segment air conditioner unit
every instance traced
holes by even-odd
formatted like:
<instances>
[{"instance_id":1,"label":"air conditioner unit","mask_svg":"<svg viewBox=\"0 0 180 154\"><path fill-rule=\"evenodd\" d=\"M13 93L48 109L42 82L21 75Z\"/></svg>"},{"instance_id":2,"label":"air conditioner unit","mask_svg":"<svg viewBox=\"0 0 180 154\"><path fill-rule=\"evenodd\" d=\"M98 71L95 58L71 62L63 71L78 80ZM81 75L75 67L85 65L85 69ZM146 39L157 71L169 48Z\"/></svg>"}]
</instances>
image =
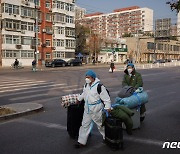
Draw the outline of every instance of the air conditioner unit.
<instances>
[{"instance_id":1,"label":"air conditioner unit","mask_svg":"<svg viewBox=\"0 0 180 154\"><path fill-rule=\"evenodd\" d=\"M25 34L25 31L23 30L20 32L23 34Z\"/></svg>"},{"instance_id":2,"label":"air conditioner unit","mask_svg":"<svg viewBox=\"0 0 180 154\"><path fill-rule=\"evenodd\" d=\"M55 50L56 48L57 47L52 47L52 50Z\"/></svg>"},{"instance_id":3,"label":"air conditioner unit","mask_svg":"<svg viewBox=\"0 0 180 154\"><path fill-rule=\"evenodd\" d=\"M35 45L31 45L31 49L35 49L37 47Z\"/></svg>"},{"instance_id":4,"label":"air conditioner unit","mask_svg":"<svg viewBox=\"0 0 180 154\"><path fill-rule=\"evenodd\" d=\"M42 32L45 33L46 31L46 29L42 29Z\"/></svg>"},{"instance_id":5,"label":"air conditioner unit","mask_svg":"<svg viewBox=\"0 0 180 154\"><path fill-rule=\"evenodd\" d=\"M28 1L25 1L24 4L29 6L30 5Z\"/></svg>"},{"instance_id":6,"label":"air conditioner unit","mask_svg":"<svg viewBox=\"0 0 180 154\"><path fill-rule=\"evenodd\" d=\"M46 47L46 43L44 43L43 42L42 47Z\"/></svg>"},{"instance_id":7,"label":"air conditioner unit","mask_svg":"<svg viewBox=\"0 0 180 154\"><path fill-rule=\"evenodd\" d=\"M19 44L17 44L16 47L16 49L21 49L21 45Z\"/></svg>"}]
</instances>

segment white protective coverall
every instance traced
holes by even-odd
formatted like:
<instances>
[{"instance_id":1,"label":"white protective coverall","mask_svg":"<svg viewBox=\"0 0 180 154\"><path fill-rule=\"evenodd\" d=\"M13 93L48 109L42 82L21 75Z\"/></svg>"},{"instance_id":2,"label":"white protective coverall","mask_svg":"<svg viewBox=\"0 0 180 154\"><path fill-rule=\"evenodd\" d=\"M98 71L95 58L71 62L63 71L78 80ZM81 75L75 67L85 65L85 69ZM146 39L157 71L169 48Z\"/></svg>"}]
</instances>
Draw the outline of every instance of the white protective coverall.
<instances>
[{"instance_id":1,"label":"white protective coverall","mask_svg":"<svg viewBox=\"0 0 180 154\"><path fill-rule=\"evenodd\" d=\"M78 142L84 145L86 144L88 137L89 134L91 130L92 124L91 126L92 121L96 124L99 131L102 135L104 140L105 136L104 127L102 127L102 112L103 108L106 109L110 109L111 107L111 101L108 93L106 89L102 84L101 88L101 92L102 93L98 94L97 87L100 81L97 77L94 82L93 82L91 86L88 84L85 86L84 87L83 92L78 98L79 101L85 100L84 111L82 123L82 126L80 127L79 134ZM100 101L103 100L103 103ZM104 102L104 106L103 104Z\"/></svg>"}]
</instances>

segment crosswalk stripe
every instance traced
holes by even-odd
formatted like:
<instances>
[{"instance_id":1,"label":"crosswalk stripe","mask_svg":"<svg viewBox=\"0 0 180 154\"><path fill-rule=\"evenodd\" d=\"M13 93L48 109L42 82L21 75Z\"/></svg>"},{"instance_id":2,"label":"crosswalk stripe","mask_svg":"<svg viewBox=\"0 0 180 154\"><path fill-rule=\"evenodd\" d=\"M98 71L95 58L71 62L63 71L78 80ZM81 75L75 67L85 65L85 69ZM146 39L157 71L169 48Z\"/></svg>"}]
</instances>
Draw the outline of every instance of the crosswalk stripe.
<instances>
[{"instance_id":1,"label":"crosswalk stripe","mask_svg":"<svg viewBox=\"0 0 180 154\"><path fill-rule=\"evenodd\" d=\"M31 81L36 81L34 80L21 79L17 80L18 79L7 79L5 80L0 80L1 83L8 83L12 82L10 83L22 82L23 81L25 82L28 81L26 82Z\"/></svg>"},{"instance_id":2,"label":"crosswalk stripe","mask_svg":"<svg viewBox=\"0 0 180 154\"><path fill-rule=\"evenodd\" d=\"M9 87L1 87L1 89L15 88L18 87L18 88L21 87L25 87L30 86L28 87L33 86L40 85L39 83L34 83L32 84L27 84L19 86L18 84L16 87L16 85ZM41 83L41 86L43 84L48 84L45 82L43 83Z\"/></svg>"},{"instance_id":3,"label":"crosswalk stripe","mask_svg":"<svg viewBox=\"0 0 180 154\"><path fill-rule=\"evenodd\" d=\"M72 89L62 90L66 92L75 91L82 90L84 88L79 88L75 89Z\"/></svg>"},{"instance_id":4,"label":"crosswalk stripe","mask_svg":"<svg viewBox=\"0 0 180 154\"><path fill-rule=\"evenodd\" d=\"M22 81L19 83L9 83L3 84L1 83L0 87L7 87L15 85L22 85L26 84L27 86L27 84L36 83L43 83L47 81L34 81L22 82Z\"/></svg>"},{"instance_id":5,"label":"crosswalk stripe","mask_svg":"<svg viewBox=\"0 0 180 154\"><path fill-rule=\"evenodd\" d=\"M3 90L1 91L0 89L0 93L10 92L23 90L32 89L36 89L41 88L49 86L47 85L43 86L30 87L20 88L12 89ZM48 87L52 86L53 87L58 86L62 86L66 84L54 84L52 85L48 85L50 86Z\"/></svg>"},{"instance_id":6,"label":"crosswalk stripe","mask_svg":"<svg viewBox=\"0 0 180 154\"><path fill-rule=\"evenodd\" d=\"M10 96L23 94L36 92L40 92L52 90L58 89L71 88L79 86L77 85L74 85L70 86L64 86L54 87L50 89L45 89L31 90L19 92L4 94L5 95L0 95L0 97ZM49 85L45 88L49 88L47 87L51 86L53 85Z\"/></svg>"},{"instance_id":7,"label":"crosswalk stripe","mask_svg":"<svg viewBox=\"0 0 180 154\"><path fill-rule=\"evenodd\" d=\"M46 96L50 94L45 93L47 94L39 94L27 96L21 97L23 96L14 98L12 98L9 100L14 101L25 99L38 97L42 96Z\"/></svg>"}]
</instances>

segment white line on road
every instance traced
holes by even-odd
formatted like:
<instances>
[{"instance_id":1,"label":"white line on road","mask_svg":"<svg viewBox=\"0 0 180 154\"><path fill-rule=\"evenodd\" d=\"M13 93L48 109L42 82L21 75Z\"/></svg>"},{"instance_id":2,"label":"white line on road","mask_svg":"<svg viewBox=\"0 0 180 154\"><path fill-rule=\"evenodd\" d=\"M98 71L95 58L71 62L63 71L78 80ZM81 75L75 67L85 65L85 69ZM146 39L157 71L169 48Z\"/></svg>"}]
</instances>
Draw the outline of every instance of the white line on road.
<instances>
[{"instance_id":1,"label":"white line on road","mask_svg":"<svg viewBox=\"0 0 180 154\"><path fill-rule=\"evenodd\" d=\"M35 83L22 85L19 85L15 86L17 85L12 86L8 87L10 86L6 87L1 87L1 89L15 88L18 87L18 88L21 87L25 87L29 86L29 87L38 85L47 84L49 83L42 81L45 83ZM52 81L52 83L53 83L53 82ZM50 82L50 84L51 84L51 83Z\"/></svg>"},{"instance_id":2,"label":"white line on road","mask_svg":"<svg viewBox=\"0 0 180 154\"><path fill-rule=\"evenodd\" d=\"M22 79L17 79L19 80L15 79L16 80L12 79L7 79L5 80L0 80L0 83L5 83L3 84L10 83L15 83L22 82L20 83L25 82L29 82L36 81L36 80Z\"/></svg>"},{"instance_id":3,"label":"white line on road","mask_svg":"<svg viewBox=\"0 0 180 154\"><path fill-rule=\"evenodd\" d=\"M53 85L49 85L45 88L47 89L45 89L31 90L19 92L4 94L5 95L0 95L0 97L12 96L15 95L25 94L29 93L40 92L52 90L58 89L71 88L79 86L77 85L67 86L63 86L55 87L51 88L52 86ZM49 90L48 87L50 87L50 88Z\"/></svg>"},{"instance_id":4,"label":"white line on road","mask_svg":"<svg viewBox=\"0 0 180 154\"><path fill-rule=\"evenodd\" d=\"M39 94L33 95L35 94L28 96L21 97L23 96L19 97L18 97L10 99L11 101L15 101L25 99L38 97L42 96L46 96L50 94Z\"/></svg>"},{"instance_id":5,"label":"white line on road","mask_svg":"<svg viewBox=\"0 0 180 154\"><path fill-rule=\"evenodd\" d=\"M17 85L22 85L20 86L25 85L29 85L27 84L31 85L31 83L44 83L47 81L24 81L26 82L22 81L24 82L20 81L19 82L21 83L9 83L3 84L1 83L0 87L7 87L11 86L12 88L14 84L15 85L18 87ZM0 88L2 89L4 88Z\"/></svg>"},{"instance_id":6,"label":"white line on road","mask_svg":"<svg viewBox=\"0 0 180 154\"><path fill-rule=\"evenodd\" d=\"M66 84L54 84L52 85L39 86L35 87L29 87L23 88L11 89L0 91L0 93L9 92L11 92L14 91L12 92L17 91L30 89L36 89L46 87L51 87L49 86L53 87L58 86L62 86Z\"/></svg>"},{"instance_id":7,"label":"white line on road","mask_svg":"<svg viewBox=\"0 0 180 154\"><path fill-rule=\"evenodd\" d=\"M165 141L162 141L154 139L149 139L143 138L124 136L124 140L125 140L137 143L152 145L157 146L162 146L164 142ZM48 128L52 128L57 129L66 130L66 126L62 126L64 125L54 123L42 122L31 120L20 118L22 119L17 120L17 122L23 123L36 124L34 125L44 126ZM94 132L93 135L99 136L101 135L97 132ZM99 147L101 145L96 146L98 145L95 146ZM92 150L94 151L93 148Z\"/></svg>"},{"instance_id":8,"label":"white line on road","mask_svg":"<svg viewBox=\"0 0 180 154\"><path fill-rule=\"evenodd\" d=\"M82 88L76 88L78 89L74 89L62 90L65 92L76 91L84 89Z\"/></svg>"}]
</instances>

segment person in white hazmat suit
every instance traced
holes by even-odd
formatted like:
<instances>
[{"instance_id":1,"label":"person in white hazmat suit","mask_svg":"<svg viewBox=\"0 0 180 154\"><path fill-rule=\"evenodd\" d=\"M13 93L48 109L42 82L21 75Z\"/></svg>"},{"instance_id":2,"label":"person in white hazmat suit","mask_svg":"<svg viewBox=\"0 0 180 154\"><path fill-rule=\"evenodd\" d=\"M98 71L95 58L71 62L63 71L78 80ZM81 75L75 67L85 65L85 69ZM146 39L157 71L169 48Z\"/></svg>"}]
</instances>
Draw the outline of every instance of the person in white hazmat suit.
<instances>
[{"instance_id":1,"label":"person in white hazmat suit","mask_svg":"<svg viewBox=\"0 0 180 154\"><path fill-rule=\"evenodd\" d=\"M90 132L92 128L92 122L94 122L96 124L99 131L102 135L104 140L105 138L104 126L102 126L102 115L103 109L107 110L109 113L111 110L111 102L110 97L106 89L102 84L101 88L101 92L102 93L98 94L97 87L100 81L96 76L96 73L91 70L88 70L85 75L86 75L86 78L85 79L86 83L84 87L83 92L78 98L78 101L82 101L84 99L85 102L84 111L82 123L82 125L79 130L79 134L78 141L75 145L75 148L80 148L85 146ZM102 102L103 100L103 104Z\"/></svg>"}]
</instances>

